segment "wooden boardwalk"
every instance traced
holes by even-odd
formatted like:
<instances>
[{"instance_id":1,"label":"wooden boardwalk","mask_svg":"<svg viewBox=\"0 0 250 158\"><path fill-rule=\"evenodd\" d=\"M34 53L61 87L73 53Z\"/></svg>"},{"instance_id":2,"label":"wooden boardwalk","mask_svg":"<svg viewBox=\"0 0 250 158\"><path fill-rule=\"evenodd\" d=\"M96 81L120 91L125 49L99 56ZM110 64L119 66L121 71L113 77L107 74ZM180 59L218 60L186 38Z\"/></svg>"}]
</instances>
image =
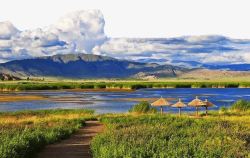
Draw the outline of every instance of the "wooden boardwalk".
<instances>
[{"instance_id":1,"label":"wooden boardwalk","mask_svg":"<svg viewBox=\"0 0 250 158\"><path fill-rule=\"evenodd\" d=\"M58 143L49 145L44 148L37 156L39 158L90 158L92 157L90 151L90 142L92 138L103 130L103 125L97 121L86 121L86 126L85 126L78 130L78 132L74 134L68 139L66 139Z\"/></svg>"}]
</instances>

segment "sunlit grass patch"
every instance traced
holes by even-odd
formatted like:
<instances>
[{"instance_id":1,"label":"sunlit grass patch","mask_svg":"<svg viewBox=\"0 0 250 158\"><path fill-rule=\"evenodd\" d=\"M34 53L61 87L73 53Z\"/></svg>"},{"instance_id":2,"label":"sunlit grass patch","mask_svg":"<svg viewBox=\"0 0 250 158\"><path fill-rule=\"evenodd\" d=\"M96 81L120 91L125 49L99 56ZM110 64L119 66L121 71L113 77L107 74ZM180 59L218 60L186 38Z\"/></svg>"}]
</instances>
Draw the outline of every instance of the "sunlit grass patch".
<instances>
[{"instance_id":1,"label":"sunlit grass patch","mask_svg":"<svg viewBox=\"0 0 250 158\"><path fill-rule=\"evenodd\" d=\"M0 113L0 157L3 158L12 157L10 158L21 157L31 157L39 150L46 145L60 140L68 137L79 128L84 125L84 121L90 119L95 119L94 115L92 110L86 110L81 109L77 110L48 110L32 111L10 112Z\"/></svg>"},{"instance_id":2,"label":"sunlit grass patch","mask_svg":"<svg viewBox=\"0 0 250 158\"><path fill-rule=\"evenodd\" d=\"M134 115L114 117L110 116L104 117L100 120L108 126L107 130L102 134L93 139L92 146L92 150L94 154L94 157L102 158L115 157L140 157L144 158L149 157L204 157L245 157L249 156L250 150L250 126L239 121L242 119L249 119L250 116L245 115L238 119L236 115L231 121L228 117L224 118L221 116L215 115L207 117L191 118L187 115L181 117L165 115L151 115L144 114L134 116Z\"/></svg>"}]
</instances>

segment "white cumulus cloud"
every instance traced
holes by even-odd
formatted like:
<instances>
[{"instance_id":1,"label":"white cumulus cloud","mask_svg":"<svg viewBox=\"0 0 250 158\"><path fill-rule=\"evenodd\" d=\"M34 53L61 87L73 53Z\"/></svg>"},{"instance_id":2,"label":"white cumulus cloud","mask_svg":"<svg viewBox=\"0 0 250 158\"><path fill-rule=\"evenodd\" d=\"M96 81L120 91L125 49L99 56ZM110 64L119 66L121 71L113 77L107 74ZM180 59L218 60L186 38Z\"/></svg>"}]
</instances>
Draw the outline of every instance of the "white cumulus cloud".
<instances>
[{"instance_id":1,"label":"white cumulus cloud","mask_svg":"<svg viewBox=\"0 0 250 158\"><path fill-rule=\"evenodd\" d=\"M45 28L40 28L32 30L19 31L12 23L8 22L0 22L0 62L8 61L10 60L27 58L41 56L53 55L57 54L76 53L91 53L93 47L100 45L106 40L104 29L105 22L103 16L101 12L97 10L89 10L85 11L78 11L70 13L60 18L57 23L51 25Z\"/></svg>"},{"instance_id":2,"label":"white cumulus cloud","mask_svg":"<svg viewBox=\"0 0 250 158\"><path fill-rule=\"evenodd\" d=\"M11 38L11 37L19 32L19 30L15 27L14 26L11 22L7 21L3 22L0 22L0 39L4 39L7 40Z\"/></svg>"},{"instance_id":3,"label":"white cumulus cloud","mask_svg":"<svg viewBox=\"0 0 250 158\"><path fill-rule=\"evenodd\" d=\"M88 53L89 53L93 50L92 49L94 46L102 44L106 39L106 35L104 33L104 28L105 22L102 13L98 10L92 10L88 11L79 11L67 14L60 19L59 20L56 24L52 25L48 31L58 35L60 39L68 43L73 42L76 46L77 51Z\"/></svg>"}]
</instances>

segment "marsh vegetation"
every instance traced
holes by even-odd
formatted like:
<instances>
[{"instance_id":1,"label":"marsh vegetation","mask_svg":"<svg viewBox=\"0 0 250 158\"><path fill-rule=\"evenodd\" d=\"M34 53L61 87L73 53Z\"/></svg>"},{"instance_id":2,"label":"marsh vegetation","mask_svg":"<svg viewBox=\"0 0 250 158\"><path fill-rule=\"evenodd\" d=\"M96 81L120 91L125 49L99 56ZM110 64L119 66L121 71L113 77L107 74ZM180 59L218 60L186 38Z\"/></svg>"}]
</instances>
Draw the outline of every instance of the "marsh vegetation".
<instances>
[{"instance_id":1,"label":"marsh vegetation","mask_svg":"<svg viewBox=\"0 0 250 158\"><path fill-rule=\"evenodd\" d=\"M98 82L94 82L88 81L90 82L1 82L0 85L0 90L5 91L12 91L33 90L50 90L71 89L115 89L134 90L144 88L246 88L250 87L250 82L225 82L215 81L217 82L209 81L193 81L189 82L175 81L166 81L160 82L162 81L152 82L130 81L118 81L112 82L108 81Z\"/></svg>"}]
</instances>

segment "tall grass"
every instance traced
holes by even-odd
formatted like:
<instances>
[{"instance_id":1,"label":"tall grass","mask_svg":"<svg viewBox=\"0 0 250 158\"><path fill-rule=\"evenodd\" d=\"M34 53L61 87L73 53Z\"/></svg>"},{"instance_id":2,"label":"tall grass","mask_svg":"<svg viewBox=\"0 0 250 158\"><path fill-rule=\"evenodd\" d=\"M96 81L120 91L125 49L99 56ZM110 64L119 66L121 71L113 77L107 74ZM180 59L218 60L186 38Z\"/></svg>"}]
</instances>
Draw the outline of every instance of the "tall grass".
<instances>
[{"instance_id":1,"label":"tall grass","mask_svg":"<svg viewBox=\"0 0 250 158\"><path fill-rule=\"evenodd\" d=\"M152 107L151 106L148 102L144 101L142 101L140 102L132 107L133 108L129 109L129 112L134 113L142 114L145 113L156 113L157 111L157 109Z\"/></svg>"},{"instance_id":2,"label":"tall grass","mask_svg":"<svg viewBox=\"0 0 250 158\"><path fill-rule=\"evenodd\" d=\"M8 90L12 91L17 90L48 90L69 89L105 89L103 88L110 89L131 89L152 88L240 88L238 87L245 88L250 87L250 82L19 82L15 83L0 83L0 90Z\"/></svg>"},{"instance_id":3,"label":"tall grass","mask_svg":"<svg viewBox=\"0 0 250 158\"><path fill-rule=\"evenodd\" d=\"M87 110L51 110L45 110L41 111L25 111L13 113L0 113L0 158L24 158L33 157L37 151L38 151L46 145L47 145L68 137L79 128L84 125L84 119L91 119L94 117L92 115L93 111Z\"/></svg>"},{"instance_id":4,"label":"tall grass","mask_svg":"<svg viewBox=\"0 0 250 158\"><path fill-rule=\"evenodd\" d=\"M245 111L250 110L250 101L244 100L242 99L237 101L232 105L231 109L233 110L240 111Z\"/></svg>"},{"instance_id":5,"label":"tall grass","mask_svg":"<svg viewBox=\"0 0 250 158\"><path fill-rule=\"evenodd\" d=\"M91 147L94 157L99 158L107 158L111 157L116 158L120 157L135 158L148 158L183 157L197 157L201 158L205 157L210 158L219 157L249 157L250 149L250 128L240 124L236 124L228 121L216 119L195 119L183 117L148 115L143 115L139 116L133 116L107 117L102 119L102 122L108 125L107 131L93 139Z\"/></svg>"}]
</instances>

